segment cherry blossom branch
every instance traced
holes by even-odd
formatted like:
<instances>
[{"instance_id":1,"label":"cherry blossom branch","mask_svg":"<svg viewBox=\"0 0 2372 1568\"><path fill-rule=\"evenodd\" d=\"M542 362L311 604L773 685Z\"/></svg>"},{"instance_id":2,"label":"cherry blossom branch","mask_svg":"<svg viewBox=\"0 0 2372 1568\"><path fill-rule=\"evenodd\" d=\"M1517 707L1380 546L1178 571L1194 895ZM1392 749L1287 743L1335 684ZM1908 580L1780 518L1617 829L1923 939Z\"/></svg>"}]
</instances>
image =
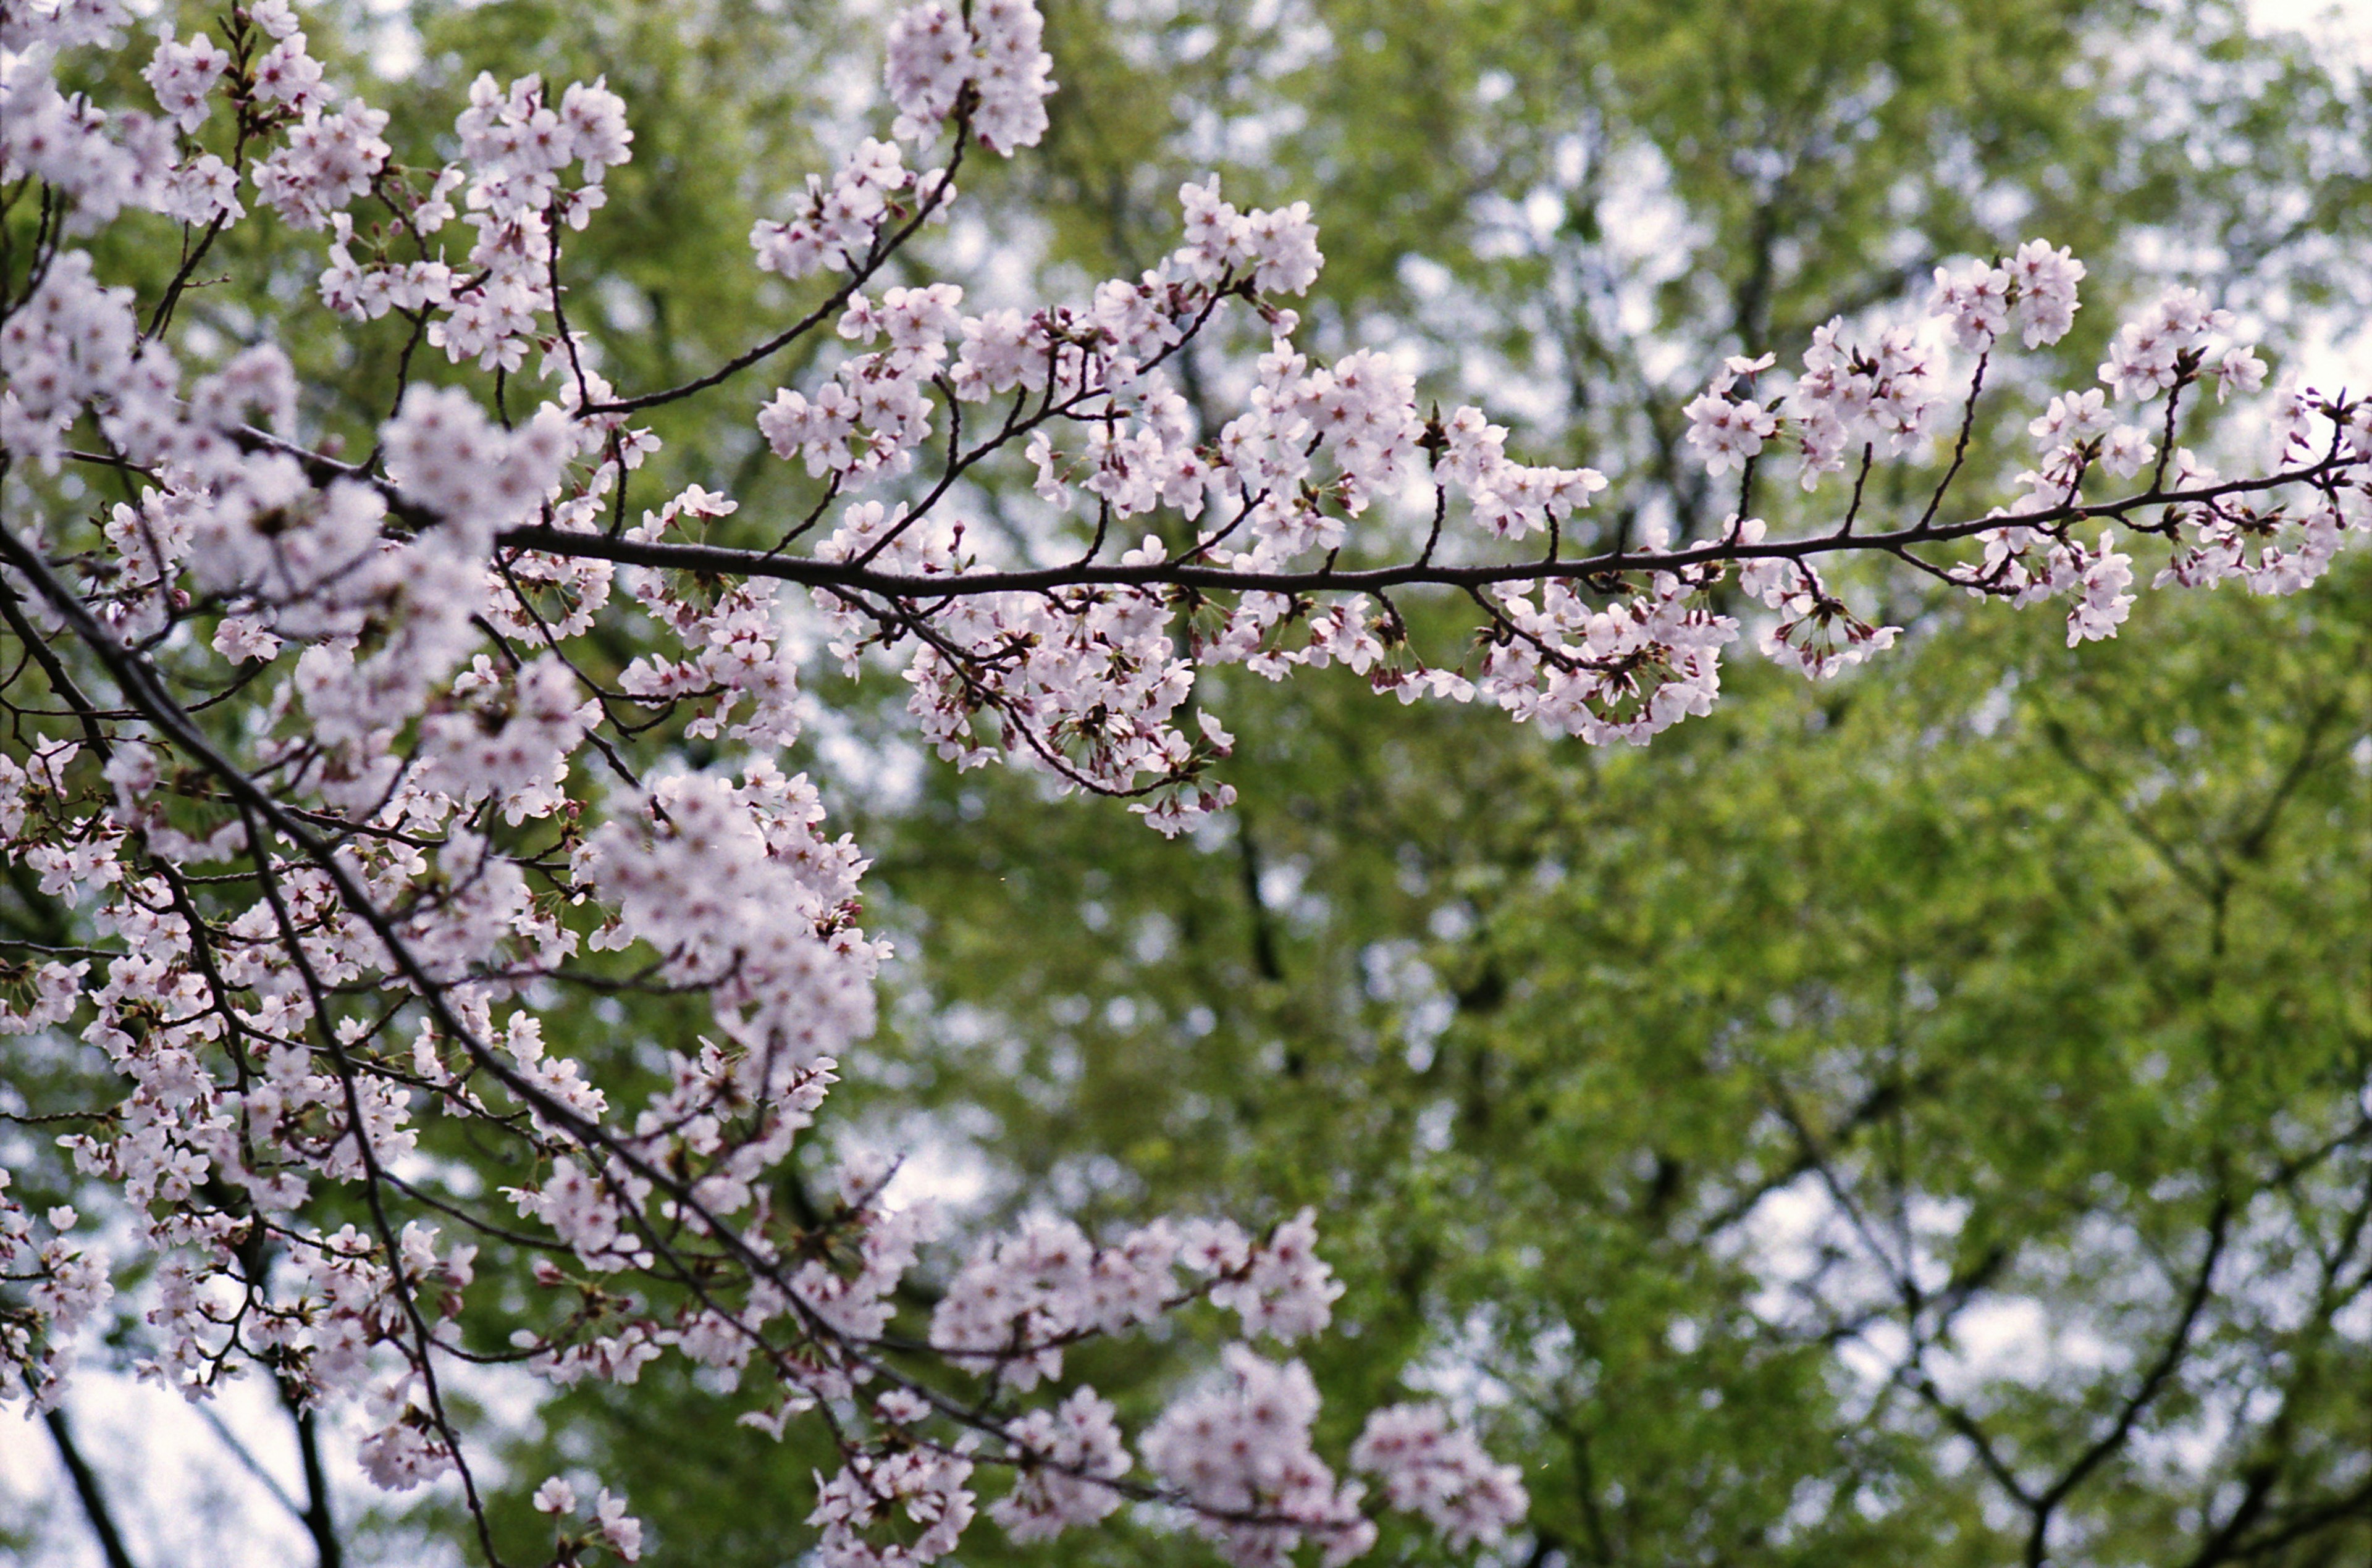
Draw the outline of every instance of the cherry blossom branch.
<instances>
[{"instance_id":1,"label":"cherry blossom branch","mask_svg":"<svg viewBox=\"0 0 2372 1568\"><path fill-rule=\"evenodd\" d=\"M2059 505L2034 513L1914 524L1884 533L1833 532L1787 540L1725 540L1658 550L1617 551L1562 559L1448 564L1417 561L1392 565L1273 570L1198 566L1185 560L1120 563L1084 559L1052 567L922 575L878 572L852 563L705 544L622 540L561 532L541 525L524 525L499 532L496 543L506 550L698 573L757 577L907 598L951 599L978 595L1051 592L1072 587L1133 587L1298 593L1371 591L1403 587L1484 587L1510 583L1600 582L1629 574L1669 572L1760 560L1804 560L1833 553L1894 553L1924 544L1953 542L2012 526L2040 530L2094 520L2129 521L2134 515L2156 507L2205 504L2360 473L2364 459L2335 455L2274 473L2182 488L2147 490L2110 500Z\"/></svg>"},{"instance_id":2,"label":"cherry blossom branch","mask_svg":"<svg viewBox=\"0 0 2372 1568\"><path fill-rule=\"evenodd\" d=\"M1939 273L1927 327L1824 325L1785 391L1768 357L1732 360L1657 438L1674 477L1684 444L1751 509L1757 478L1790 451L1808 490L1854 467L1841 525L1798 536L1734 515L1710 538L1594 537L1581 518L1605 475L1518 463L1481 409L1420 413L1413 376L1377 349L1313 364L1290 308L1321 265L1307 206L1239 211L1210 182L1182 189L1182 242L1149 273L1099 284L1087 302L967 314L952 283L864 291L947 205L971 140L1007 155L1043 133L1049 63L1027 0L910 6L890 23L884 84L899 118L751 231L755 266L790 280L840 271L820 307L681 386L621 398L566 316L559 231L588 225L634 136L606 85L477 80L438 169L396 168L382 111L334 96L286 5L256 0L212 36L161 40L141 73L165 120L70 104L37 52L20 91L40 203L23 290L0 302L0 482L31 501L0 526L0 616L46 700L8 703L0 835L34 879L44 922L0 1014L11 1032L81 1026L122 1105L74 1112L65 1152L119 1199L113 1229L162 1260L145 1298L158 1365L196 1391L260 1362L293 1397L366 1409L365 1467L394 1488L456 1471L488 1560L493 1541L436 1364L517 1363L557 1386L678 1353L752 1389L751 1425L809 1418L843 1457L810 1516L827 1559L936 1561L958 1548L983 1465L1017 1472L986 1512L1025 1543L1140 1503L1175 1508L1235 1562L1269 1562L1309 1539L1345 1561L1374 1540L1374 1506L1416 1512L1456 1547L1503 1539L1523 1516L1517 1479L1434 1405L1375 1411L1346 1458L1381 1485L1369 1501L1316 1456L1313 1380L1250 1348L1323 1329L1337 1293L1306 1214L1254 1237L1226 1221L1156 1222L1099 1245L1062 1221L969 1239L944 1286L914 1287L929 1222L887 1198L891 1167L845 1159L829 1209L809 1202L789 1165L847 1052L864 1046L884 946L859 928L864 857L774 760L803 723L785 587L801 587L832 659L903 661L917 733L958 765L1016 761L1180 830L1234 798L1215 772L1231 743L1196 681L1227 663L1272 679L1338 662L1405 700L1486 701L1558 735L1639 741L1714 704L1739 586L1766 654L1823 677L1884 650L1898 631L1857 617L1837 559L1895 560L1986 598L2068 600L2070 641L2114 634L2134 598L2126 538L2165 542L2164 583L2298 592L2367 524L2368 405L2285 389L2261 470L2220 477L2175 438L2266 370L2200 296L2173 290L2118 332L2098 389L2053 398L2004 506L1938 523L1976 446L1976 403L1999 338L2054 343L2072 320L2082 264L2043 243ZM358 464L297 436L307 407L378 408L387 389L302 388L276 334L229 354L136 315L80 240L133 210L177 219L181 265L242 220L243 173L280 222L328 235L320 302L348 324L399 318L394 402ZM734 497L693 484L633 522L629 478L660 443L628 416L707 392L831 321L842 341L758 412L765 449L817 482L762 551L733 544ZM0 1267L39 1303L13 1318L1 1393L56 1397L74 1341L101 1318L119 1263L70 1210L38 1224L0 1191ZM1134 1435L1091 1388L1061 1385L1066 1351L1184 1310L1236 1314L1241 1340ZM541 984L705 1001L692 1041L651 1041L664 1081L630 1109L546 1031ZM426 1113L487 1134L525 1174L496 1197L459 1196L390 1168ZM437 1328L471 1284L484 1244L563 1296L491 1352ZM564 1559L642 1550L622 1498L540 1487ZM1431 587L1471 600L1480 635L1457 667L1426 664L1395 593ZM964 514L1014 473L1031 471L1047 526L1016 562ZM1861 510L1881 463L1944 467L1916 523L1868 532ZM1227 310L1266 339L1228 411L1212 399ZM96 517L49 479L66 461L107 470L123 499ZM1977 354L1946 462L1941 333ZM35 18L59 50L116 44L62 11ZM234 168L198 137L216 99L234 108ZM1906 1299L1914 1339L1978 1284ZM316 1223L359 1187L367 1229ZM2145 489L2095 502L2083 486L2147 471ZM936 170L904 160L952 130ZM2166 396L2156 435L2124 415ZM413 377L433 349L453 385ZM363 200L393 224L355 230Z\"/></svg>"}]
</instances>

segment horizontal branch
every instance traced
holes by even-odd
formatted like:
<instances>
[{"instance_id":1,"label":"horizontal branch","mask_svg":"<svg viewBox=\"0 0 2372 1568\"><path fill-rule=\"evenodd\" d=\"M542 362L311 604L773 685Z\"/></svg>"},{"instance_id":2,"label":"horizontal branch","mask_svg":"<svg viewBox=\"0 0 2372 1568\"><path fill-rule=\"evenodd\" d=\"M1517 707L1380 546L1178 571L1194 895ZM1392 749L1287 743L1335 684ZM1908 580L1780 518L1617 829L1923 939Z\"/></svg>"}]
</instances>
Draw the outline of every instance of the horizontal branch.
<instances>
[{"instance_id":1,"label":"horizontal branch","mask_svg":"<svg viewBox=\"0 0 2372 1568\"><path fill-rule=\"evenodd\" d=\"M634 540L538 525L507 529L496 537L502 549L728 576L760 577L910 598L939 598L1002 593L1044 593L1075 587L1177 586L1221 591L1349 592L1427 585L1471 587L1667 571L1761 558L1801 558L1844 552L1892 553L2007 528L2050 528L2065 523L2120 518L2152 507L2195 505L2330 478L2358 464L2334 455L2304 468L2186 489L2153 489L2114 501L2067 505L2035 513L1922 524L1886 533L1831 533L1794 540L1716 540L1661 552L1615 551L1582 557L1459 564L1419 561L1377 567L1242 571L1178 560L1129 564L1087 561L1042 568L929 575L894 575L843 562L706 544Z\"/></svg>"}]
</instances>

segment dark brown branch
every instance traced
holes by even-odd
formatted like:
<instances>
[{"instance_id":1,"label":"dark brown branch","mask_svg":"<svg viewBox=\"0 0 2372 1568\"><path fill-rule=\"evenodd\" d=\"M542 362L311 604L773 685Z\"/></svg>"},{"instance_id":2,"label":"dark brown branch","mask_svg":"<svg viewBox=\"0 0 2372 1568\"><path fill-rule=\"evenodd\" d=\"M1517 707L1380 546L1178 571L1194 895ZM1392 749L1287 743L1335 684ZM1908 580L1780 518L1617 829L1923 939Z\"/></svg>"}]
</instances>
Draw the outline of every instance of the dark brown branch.
<instances>
[{"instance_id":1,"label":"dark brown branch","mask_svg":"<svg viewBox=\"0 0 2372 1568\"><path fill-rule=\"evenodd\" d=\"M1553 563L1539 560L1455 565L1417 562L1373 568L1237 571L1172 560L1141 564L1076 563L1047 568L934 575L910 575L872 571L854 564L714 545L628 540L536 525L507 529L497 538L503 548L716 575L766 577L901 598L940 598L1006 592L1040 593L1067 587L1182 587L1287 593L1373 591L1404 586L1484 587L1502 583L1585 579L1705 566L1753 559L1802 559L1843 552L1897 553L1916 546L1957 540L1999 528L2047 528L2066 522L2114 517L2159 506L2198 504L2315 481L2356 466L2334 456L2306 468L2184 490L2146 492L2118 500L2057 506L2039 513L1916 525L1887 533L1850 535L1838 533L1755 543L1720 540L1657 552L1615 551Z\"/></svg>"},{"instance_id":2,"label":"dark brown branch","mask_svg":"<svg viewBox=\"0 0 2372 1568\"><path fill-rule=\"evenodd\" d=\"M2120 1408L2114 1422L2031 1504L2033 1520L2025 1552L2029 1568L2041 1568L2049 1559L2047 1538L2050 1525L2058 1506L2105 1461L2123 1446L2143 1411L2156 1400L2180 1367L2213 1289L2214 1278L2225 1250L2233 1206L2229 1192L2219 1192L2208 1222L2207 1240L2201 1261L2184 1298L2180 1316L2160 1353Z\"/></svg>"},{"instance_id":3,"label":"dark brown branch","mask_svg":"<svg viewBox=\"0 0 2372 1568\"><path fill-rule=\"evenodd\" d=\"M301 1516L316 1547L318 1568L343 1568L343 1544L335 1527L315 1413L299 1403L285 1383L280 1390L294 1423L307 1489L306 1505Z\"/></svg>"},{"instance_id":4,"label":"dark brown branch","mask_svg":"<svg viewBox=\"0 0 2372 1568\"><path fill-rule=\"evenodd\" d=\"M114 1521L98 1479L74 1442L64 1410L52 1408L42 1416L109 1568L136 1568Z\"/></svg>"},{"instance_id":5,"label":"dark brown branch","mask_svg":"<svg viewBox=\"0 0 2372 1568\"><path fill-rule=\"evenodd\" d=\"M593 405L581 411L586 415L625 413L681 400L720 383L771 356L838 313L890 257L903 246L939 206L952 198L952 182L969 142L968 118L958 116L954 149L928 194L923 197L913 216L885 240L878 241L871 252L852 269L847 281L806 316L788 328L748 350L706 375L670 389Z\"/></svg>"}]
</instances>

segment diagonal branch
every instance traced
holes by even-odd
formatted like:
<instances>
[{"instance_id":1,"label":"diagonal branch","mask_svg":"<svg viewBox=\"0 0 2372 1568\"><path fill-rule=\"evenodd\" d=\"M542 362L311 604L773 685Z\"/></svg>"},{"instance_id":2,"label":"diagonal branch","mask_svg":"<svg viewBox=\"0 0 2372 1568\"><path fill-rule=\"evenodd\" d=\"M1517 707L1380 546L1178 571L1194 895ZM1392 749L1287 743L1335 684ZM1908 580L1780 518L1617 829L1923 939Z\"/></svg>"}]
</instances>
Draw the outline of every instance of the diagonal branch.
<instances>
[{"instance_id":1,"label":"diagonal branch","mask_svg":"<svg viewBox=\"0 0 2372 1568\"><path fill-rule=\"evenodd\" d=\"M98 1480L73 1438L64 1410L53 1408L43 1412L43 1420L76 1493L109 1568L135 1568Z\"/></svg>"}]
</instances>

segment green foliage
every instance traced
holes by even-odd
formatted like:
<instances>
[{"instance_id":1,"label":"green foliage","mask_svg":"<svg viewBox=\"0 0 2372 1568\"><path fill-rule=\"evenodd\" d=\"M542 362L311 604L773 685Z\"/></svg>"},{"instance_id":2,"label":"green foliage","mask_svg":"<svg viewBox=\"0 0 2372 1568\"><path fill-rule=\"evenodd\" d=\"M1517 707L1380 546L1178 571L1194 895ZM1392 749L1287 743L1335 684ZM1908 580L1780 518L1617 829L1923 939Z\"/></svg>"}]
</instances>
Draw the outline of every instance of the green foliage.
<instances>
[{"instance_id":1,"label":"green foliage","mask_svg":"<svg viewBox=\"0 0 2372 1568\"><path fill-rule=\"evenodd\" d=\"M1484 1379L1508 1451L1527 1458L1538 1526L1576 1562L1979 1562L2016 1557L2026 1528L1951 1430L1965 1416L2039 1493L2110 1426L2174 1329L2212 1231L2224 1253L2176 1370L2064 1503L2053 1539L2071 1562L2186 1562L2212 1532L2197 1508L2263 1464L2270 1516L2355 1502L2372 1350L2338 1310L2365 1292L2372 923L2361 872L2372 704L2361 571L2320 603L2160 602L2125 641L2071 655L2044 625L1952 615L1895 668L1831 689L1759 679L1720 715L1634 754L1537 745L1464 714L1415 719L1340 689L1306 706L1231 691L1247 813L1203 845L1166 845L977 780L937 786L914 819L867 826L918 939L916 1040L937 1097L994 1118L974 1132L1028 1202L1045 1191L1117 1216L1192 1201L1318 1203L1351 1292L1323 1375L1344 1398L1375 1399L1445 1365Z\"/></svg>"}]
</instances>

